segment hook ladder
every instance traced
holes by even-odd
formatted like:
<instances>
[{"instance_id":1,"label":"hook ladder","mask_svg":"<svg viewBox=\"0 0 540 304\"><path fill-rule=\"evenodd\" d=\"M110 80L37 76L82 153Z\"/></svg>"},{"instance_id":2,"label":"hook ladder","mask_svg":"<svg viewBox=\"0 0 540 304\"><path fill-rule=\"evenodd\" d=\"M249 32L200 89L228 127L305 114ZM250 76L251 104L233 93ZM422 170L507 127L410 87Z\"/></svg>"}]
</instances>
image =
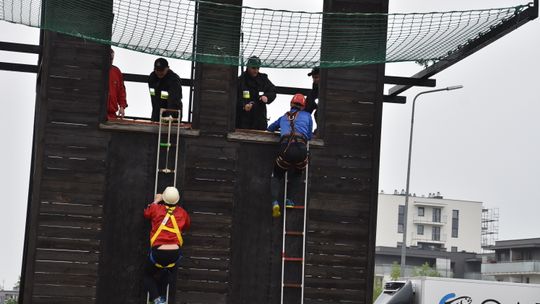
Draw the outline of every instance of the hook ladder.
<instances>
[{"instance_id":1,"label":"hook ladder","mask_svg":"<svg viewBox=\"0 0 540 304\"><path fill-rule=\"evenodd\" d=\"M281 304L304 304L304 285L306 234L308 191L309 160L305 169L303 204L298 204L290 205L287 198L288 172L285 175L283 223L281 260ZM309 155L309 142L307 148Z\"/></svg>"}]
</instances>

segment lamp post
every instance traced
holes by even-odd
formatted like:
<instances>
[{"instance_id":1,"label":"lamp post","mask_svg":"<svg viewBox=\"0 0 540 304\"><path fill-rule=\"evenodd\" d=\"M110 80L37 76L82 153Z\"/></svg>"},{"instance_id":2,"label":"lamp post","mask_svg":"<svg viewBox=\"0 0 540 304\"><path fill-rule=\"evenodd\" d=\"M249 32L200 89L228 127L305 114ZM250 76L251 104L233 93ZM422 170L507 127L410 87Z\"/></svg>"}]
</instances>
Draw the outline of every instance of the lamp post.
<instances>
[{"instance_id":1,"label":"lamp post","mask_svg":"<svg viewBox=\"0 0 540 304\"><path fill-rule=\"evenodd\" d=\"M401 253L400 274L403 278L405 273L406 249L407 236L408 214L409 190L410 180L411 156L412 149L413 131L414 123L415 105L417 98L421 95L443 91L447 91L459 89L463 88L462 84L455 86L451 86L444 88L425 91L419 93L414 97L413 102L411 118L410 130L410 134L408 154L407 174L406 181L405 199L403 227L403 238L401 248Z\"/></svg>"}]
</instances>

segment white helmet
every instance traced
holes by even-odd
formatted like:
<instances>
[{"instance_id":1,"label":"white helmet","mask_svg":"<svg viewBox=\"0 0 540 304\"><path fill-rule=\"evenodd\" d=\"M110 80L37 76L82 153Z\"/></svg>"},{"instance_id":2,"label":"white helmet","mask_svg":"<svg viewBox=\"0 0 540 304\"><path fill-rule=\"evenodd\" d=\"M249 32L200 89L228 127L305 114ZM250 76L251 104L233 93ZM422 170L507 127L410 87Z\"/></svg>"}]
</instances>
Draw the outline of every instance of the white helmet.
<instances>
[{"instance_id":1,"label":"white helmet","mask_svg":"<svg viewBox=\"0 0 540 304\"><path fill-rule=\"evenodd\" d=\"M169 186L164 191L162 195L162 197L165 203L169 205L174 205L179 201L180 195L179 197L179 192L175 187Z\"/></svg>"}]
</instances>

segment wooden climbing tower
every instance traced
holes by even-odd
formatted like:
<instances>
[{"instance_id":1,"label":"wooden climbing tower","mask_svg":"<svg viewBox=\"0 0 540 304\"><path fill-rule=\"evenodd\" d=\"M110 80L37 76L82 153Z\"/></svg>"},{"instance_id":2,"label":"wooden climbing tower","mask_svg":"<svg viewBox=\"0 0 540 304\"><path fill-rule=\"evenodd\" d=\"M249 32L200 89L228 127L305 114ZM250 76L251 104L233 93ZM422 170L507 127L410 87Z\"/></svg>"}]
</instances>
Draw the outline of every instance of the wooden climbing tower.
<instances>
[{"instance_id":1,"label":"wooden climbing tower","mask_svg":"<svg viewBox=\"0 0 540 304\"><path fill-rule=\"evenodd\" d=\"M145 303L141 283L142 269L148 247L148 226L142 216L142 209L152 200L155 179L157 126L122 126L105 121L109 57L109 47L44 30L41 41L42 50L37 93L31 181L21 289L21 303ZM278 148L276 135L250 133L234 129L237 67L196 63L193 124L190 129L180 129L177 176L184 206L192 216L192 228L185 236L184 258L180 264L176 286L172 286L174 303L238 304L243 303L275 304L280 302L282 221L271 218L269 177ZM384 63L360 67L321 70L321 107L320 136L312 145L308 187L309 201L307 213L304 290L304 303L372 303L372 295L381 119L383 96ZM387 12L387 0L324 0L324 10L335 12ZM325 53L325 30L339 30L340 24L324 20L322 54ZM220 51L235 55L239 53L238 40L230 45L221 45ZM204 26L204 17L213 12L201 4L199 12L199 26ZM92 29L106 34L110 29L106 24L89 24ZM62 6L49 6L47 13L62 14ZM240 18L236 34L228 28L223 34L240 36ZM220 0L219 2L241 5L242 0ZM101 1L104 10L112 8L112 1ZM201 39L196 43L202 48L209 44ZM381 37L381 49L385 48L385 37Z\"/></svg>"}]
</instances>

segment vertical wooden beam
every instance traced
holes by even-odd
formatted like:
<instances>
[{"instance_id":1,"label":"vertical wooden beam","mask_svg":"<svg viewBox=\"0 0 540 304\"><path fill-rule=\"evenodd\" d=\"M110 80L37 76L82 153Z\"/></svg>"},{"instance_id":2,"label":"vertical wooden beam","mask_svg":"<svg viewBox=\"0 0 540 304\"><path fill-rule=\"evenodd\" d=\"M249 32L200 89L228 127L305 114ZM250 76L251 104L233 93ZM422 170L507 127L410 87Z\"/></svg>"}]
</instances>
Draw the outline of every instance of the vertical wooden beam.
<instances>
[{"instance_id":1,"label":"vertical wooden beam","mask_svg":"<svg viewBox=\"0 0 540 304\"><path fill-rule=\"evenodd\" d=\"M86 163L81 161L80 166L87 169L76 169L70 161L72 157L83 160L77 153L83 150L69 151L67 141L74 140L84 144L84 138L91 138L96 145L106 145L108 138L97 133L97 126L104 113L107 94L109 53L106 47L47 31L42 31L40 38L41 53L39 57L40 69L38 76L34 125L34 134L32 154L32 167L27 214L27 220L21 282L20 303L32 303L38 301L46 301L55 302L59 299L70 301L68 294L74 297L70 300L77 301L91 299L92 287L87 287L84 295L77 295L77 290L70 287L63 287L61 283L49 284L60 277L62 264L57 262L59 269L52 269L54 263L40 261L45 255L51 261L57 258L48 251L62 244L57 235L48 235L54 229L41 221L57 221L61 217L69 218L77 207L73 208L71 195L62 191L72 192L83 187L85 192L101 188L95 181L87 183L81 176L94 177L96 181L102 176ZM93 20L91 14L85 13L76 18L72 16L73 11L67 12L61 2L42 0L42 19L44 28L59 26L67 32L87 33L105 39L110 36L110 27L112 23L112 1L96 1L97 11L109 8L111 14L103 19ZM55 164L64 168L68 171L58 170L47 164L55 154L65 155ZM51 212L53 203L66 203L71 207L59 208L57 212ZM65 262L74 258L68 254L58 258ZM72 76L66 77L62 68L67 68ZM65 174L71 170L78 171L72 176ZM91 260L98 257L95 253L89 255ZM95 216L90 225L96 228ZM76 238L75 233L70 233L69 237ZM45 272L38 267L48 267ZM48 197L44 199L44 193L48 193ZM87 60L79 61L82 56ZM69 225L66 220L62 225ZM94 267L89 265L86 270ZM95 286L95 282L88 284Z\"/></svg>"},{"instance_id":2,"label":"vertical wooden beam","mask_svg":"<svg viewBox=\"0 0 540 304\"><path fill-rule=\"evenodd\" d=\"M202 133L219 133L224 134L234 129L234 124L236 96L237 64L239 60L241 13L241 7L229 7L215 6L210 3L198 3L196 51L197 60L195 78L195 85L193 127L200 129ZM242 0L217 0L212 2L231 4L242 6ZM221 39L207 39L210 37L224 37ZM204 35L209 31L213 35Z\"/></svg>"},{"instance_id":3,"label":"vertical wooden beam","mask_svg":"<svg viewBox=\"0 0 540 304\"><path fill-rule=\"evenodd\" d=\"M353 300L359 303L372 303L372 299L376 225L377 200L384 77L385 64L375 64L346 68L329 68L321 70L320 99L320 133L326 143L323 151L313 151L308 224L308 229L312 234L307 236L316 244L329 244L340 243L346 247L336 246L308 247L307 273L305 297L310 300L336 303L342 300L346 301ZM330 45L325 38L349 31L360 33L372 33L374 23L371 16L353 18L366 18L365 22L349 22L329 15L323 20L322 53L321 61L340 60L380 58L385 56L386 22L381 22L381 16L377 16L379 24L384 26L378 45L369 50L361 50L356 53L349 51L343 51L341 45ZM386 13L388 8L388 0L324 0L324 12L347 12ZM344 270L339 281L326 272L334 266L347 266L351 271ZM342 237L343 232L356 237Z\"/></svg>"},{"instance_id":4,"label":"vertical wooden beam","mask_svg":"<svg viewBox=\"0 0 540 304\"><path fill-rule=\"evenodd\" d=\"M44 89L47 85L48 78L42 78L40 73L38 76L38 83L36 89L36 96L32 152L32 163L30 175L28 204L27 211L25 234L25 240L21 275L19 303L31 303L32 299L33 283L34 279L35 255L37 236L37 218L39 207L39 191L41 184L43 153L43 143L46 118L47 105L46 90ZM51 58L50 54L51 48L49 39L43 39L41 46L43 58ZM48 70L49 66L49 60L40 61L42 70Z\"/></svg>"}]
</instances>

